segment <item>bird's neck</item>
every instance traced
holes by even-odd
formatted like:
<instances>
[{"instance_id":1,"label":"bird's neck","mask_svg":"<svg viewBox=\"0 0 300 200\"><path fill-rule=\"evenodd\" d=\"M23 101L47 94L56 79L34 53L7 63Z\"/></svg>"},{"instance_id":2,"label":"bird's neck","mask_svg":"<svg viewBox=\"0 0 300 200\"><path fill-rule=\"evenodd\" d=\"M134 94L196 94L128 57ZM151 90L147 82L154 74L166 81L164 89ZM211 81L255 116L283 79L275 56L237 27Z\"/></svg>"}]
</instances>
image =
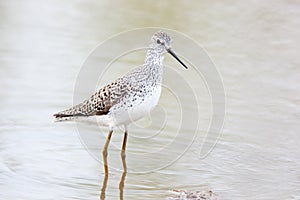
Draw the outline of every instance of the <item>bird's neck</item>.
<instances>
[{"instance_id":1,"label":"bird's neck","mask_svg":"<svg viewBox=\"0 0 300 200\"><path fill-rule=\"evenodd\" d=\"M164 55L157 50L152 48L151 48L149 49L148 49L145 60L145 65L150 66L157 66L155 67L161 66L161 68L163 64L162 64L164 59Z\"/></svg>"},{"instance_id":2,"label":"bird's neck","mask_svg":"<svg viewBox=\"0 0 300 200\"><path fill-rule=\"evenodd\" d=\"M149 82L152 82L155 86L161 84L163 72L163 63L164 55L158 52L157 50L153 49L149 49L147 52L144 65L143 68Z\"/></svg>"}]
</instances>

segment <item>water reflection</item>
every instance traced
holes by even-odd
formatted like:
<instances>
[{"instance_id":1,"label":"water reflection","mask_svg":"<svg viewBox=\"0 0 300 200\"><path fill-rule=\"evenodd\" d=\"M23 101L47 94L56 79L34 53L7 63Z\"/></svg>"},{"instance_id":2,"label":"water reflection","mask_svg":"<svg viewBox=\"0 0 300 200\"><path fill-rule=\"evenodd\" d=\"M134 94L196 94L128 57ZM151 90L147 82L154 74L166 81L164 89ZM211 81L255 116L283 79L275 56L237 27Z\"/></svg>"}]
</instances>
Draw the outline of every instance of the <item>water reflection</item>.
<instances>
[{"instance_id":1,"label":"water reflection","mask_svg":"<svg viewBox=\"0 0 300 200\"><path fill-rule=\"evenodd\" d=\"M102 187L100 193L100 200L104 200L105 198L105 194L107 186L108 178L109 174L108 173L108 164L107 159L109 142L110 142L113 131L109 131L105 144L103 150L103 162L105 175L103 180ZM126 154L125 150L126 152L127 135L128 135L126 130L124 133L123 144L122 142L121 156L123 167L123 171L119 184L119 188L120 200L123 200L123 194L125 179L127 173Z\"/></svg>"},{"instance_id":2,"label":"water reflection","mask_svg":"<svg viewBox=\"0 0 300 200\"><path fill-rule=\"evenodd\" d=\"M119 185L120 196L120 200L123 200L123 192L124 188L125 178L127 173L125 170L122 174L121 179Z\"/></svg>"},{"instance_id":3,"label":"water reflection","mask_svg":"<svg viewBox=\"0 0 300 200\"><path fill-rule=\"evenodd\" d=\"M123 194L125 182L125 180L127 173L125 170L127 168L124 168L124 170L121 177L119 184L119 192L120 200L123 200ZM100 200L104 200L105 199L105 195L107 186L108 178L109 177L108 173L105 173L105 175L102 183L102 187L100 191ZM125 163L125 167L126 165L126 162L125 157L122 157L122 162ZM108 165L105 166L108 167Z\"/></svg>"},{"instance_id":4,"label":"water reflection","mask_svg":"<svg viewBox=\"0 0 300 200\"><path fill-rule=\"evenodd\" d=\"M100 191L100 200L104 200L105 199L105 195L107 184L108 178L108 174L105 174L104 179L102 185L102 187Z\"/></svg>"}]
</instances>

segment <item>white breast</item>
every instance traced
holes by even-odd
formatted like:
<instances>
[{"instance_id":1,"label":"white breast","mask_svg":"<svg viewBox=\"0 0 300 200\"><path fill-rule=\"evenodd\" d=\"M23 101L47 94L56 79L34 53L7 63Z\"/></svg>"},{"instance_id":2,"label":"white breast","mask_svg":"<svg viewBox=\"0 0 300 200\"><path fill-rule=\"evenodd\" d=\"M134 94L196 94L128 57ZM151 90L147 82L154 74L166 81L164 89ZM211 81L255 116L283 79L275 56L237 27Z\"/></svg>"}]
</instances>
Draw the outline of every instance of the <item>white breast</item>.
<instances>
[{"instance_id":1,"label":"white breast","mask_svg":"<svg viewBox=\"0 0 300 200\"><path fill-rule=\"evenodd\" d=\"M142 97L131 96L127 99L117 104L110 109L110 113L106 116L112 119L113 123L108 126L112 126L127 125L134 121L138 120L150 113L152 110L157 104L159 100L161 92L161 88L162 87L158 86L154 88L149 88L151 92L149 92Z\"/></svg>"}]
</instances>

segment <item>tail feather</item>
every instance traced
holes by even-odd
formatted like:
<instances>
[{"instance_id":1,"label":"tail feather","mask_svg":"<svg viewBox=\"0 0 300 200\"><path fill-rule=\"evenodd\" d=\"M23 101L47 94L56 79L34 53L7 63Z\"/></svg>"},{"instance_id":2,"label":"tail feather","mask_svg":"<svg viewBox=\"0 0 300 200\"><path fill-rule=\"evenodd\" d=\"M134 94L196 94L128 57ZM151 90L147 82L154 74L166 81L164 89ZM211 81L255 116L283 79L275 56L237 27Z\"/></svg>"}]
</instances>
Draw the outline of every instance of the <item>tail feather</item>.
<instances>
[{"instance_id":1,"label":"tail feather","mask_svg":"<svg viewBox=\"0 0 300 200\"><path fill-rule=\"evenodd\" d=\"M59 121L61 120L65 120L72 119L78 117L87 117L95 115L106 115L111 107L115 102L117 100L111 101L110 97L110 93L109 89L113 86L108 85L100 90L94 94L88 99L79 104L72 107L66 110L57 113L53 115L55 119Z\"/></svg>"},{"instance_id":2,"label":"tail feather","mask_svg":"<svg viewBox=\"0 0 300 200\"><path fill-rule=\"evenodd\" d=\"M73 114L64 114L59 113L52 115L56 118L65 118L74 117L81 116L85 116L85 115L81 113Z\"/></svg>"},{"instance_id":3,"label":"tail feather","mask_svg":"<svg viewBox=\"0 0 300 200\"><path fill-rule=\"evenodd\" d=\"M68 109L57 113L52 116L57 120L65 120L70 119L81 116L90 116L90 114L85 112L84 112L87 105L86 102L84 102Z\"/></svg>"},{"instance_id":4,"label":"tail feather","mask_svg":"<svg viewBox=\"0 0 300 200\"><path fill-rule=\"evenodd\" d=\"M87 117L97 115L104 115L108 113L110 111L108 110L100 110L96 108L95 109L95 105L91 104L87 101L82 102L82 103L68 109L57 113L52 116L58 121L73 119L79 117Z\"/></svg>"}]
</instances>

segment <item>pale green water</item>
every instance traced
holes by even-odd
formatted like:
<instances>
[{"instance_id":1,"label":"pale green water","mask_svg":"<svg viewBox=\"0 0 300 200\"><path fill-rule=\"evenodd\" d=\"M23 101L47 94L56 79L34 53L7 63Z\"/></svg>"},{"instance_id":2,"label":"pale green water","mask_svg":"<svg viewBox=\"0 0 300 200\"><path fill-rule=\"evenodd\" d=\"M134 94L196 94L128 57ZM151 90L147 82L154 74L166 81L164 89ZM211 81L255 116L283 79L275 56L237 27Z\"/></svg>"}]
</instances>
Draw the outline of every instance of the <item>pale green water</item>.
<instances>
[{"instance_id":1,"label":"pale green water","mask_svg":"<svg viewBox=\"0 0 300 200\"><path fill-rule=\"evenodd\" d=\"M213 151L204 159L199 159L198 155L203 135L201 131L193 144L180 159L166 168L145 174L128 173L125 180L124 199L164 199L170 195L168 191L174 189L198 190L211 189L224 199L300 199L300 136L299 132L300 108L299 64L300 6L298 1L240 2L217 3L189 2L175 3L171 1L141 3L140 1L74 1L70 2L54 1L49 2L33 1L1 1L0 2L0 148L0 199L98 199L103 180L103 166L89 154L81 143L74 123L52 123L51 114L72 104L74 87L81 65L89 54L98 44L114 34L134 28L154 26L177 30L190 36L203 46L216 64L224 82L226 97L226 115L223 133ZM168 91L164 91L160 104L170 116L166 130L152 140L139 140L143 136L150 136L156 127L146 129L135 127L128 141L127 161L130 169L155 168L160 163L175 155L177 149L164 151L157 157L146 154L143 159L137 159L137 153L155 152L162 148L175 131L179 120L176 105ZM201 106L200 129L204 131L210 114L209 97L202 82L198 84ZM122 173L111 168L106 193L107 199L119 199L119 183ZM86 131L85 136L96 142L95 152L101 154L106 128L101 134L93 125L81 124ZM117 134L113 136L109 162L113 168L120 168L121 164L118 149L122 136ZM183 130L185 137L179 137L178 145L185 145L194 134L193 128ZM128 61L123 63L132 67L144 59L139 58L132 63ZM174 64L181 71L180 66L167 56L166 62ZM147 120L143 120L139 126L147 126ZM181 70L185 76L193 73ZM156 124L161 122L159 118L153 120ZM184 48L184 43L175 46ZM189 92L184 96L189 99ZM126 65L121 69L126 71Z\"/></svg>"}]
</instances>

